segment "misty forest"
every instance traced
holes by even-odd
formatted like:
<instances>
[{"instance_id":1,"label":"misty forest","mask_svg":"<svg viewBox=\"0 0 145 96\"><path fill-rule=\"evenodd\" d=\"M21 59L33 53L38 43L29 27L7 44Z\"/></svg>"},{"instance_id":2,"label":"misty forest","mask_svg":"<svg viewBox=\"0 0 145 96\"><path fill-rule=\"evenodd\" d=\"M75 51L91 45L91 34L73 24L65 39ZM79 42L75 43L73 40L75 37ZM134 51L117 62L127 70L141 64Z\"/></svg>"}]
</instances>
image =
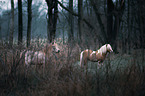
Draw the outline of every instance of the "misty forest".
<instances>
[{"instance_id":1,"label":"misty forest","mask_svg":"<svg viewBox=\"0 0 145 96\"><path fill-rule=\"evenodd\" d=\"M145 0L0 0L0 95L3 96L145 96L145 10Z\"/></svg>"}]
</instances>

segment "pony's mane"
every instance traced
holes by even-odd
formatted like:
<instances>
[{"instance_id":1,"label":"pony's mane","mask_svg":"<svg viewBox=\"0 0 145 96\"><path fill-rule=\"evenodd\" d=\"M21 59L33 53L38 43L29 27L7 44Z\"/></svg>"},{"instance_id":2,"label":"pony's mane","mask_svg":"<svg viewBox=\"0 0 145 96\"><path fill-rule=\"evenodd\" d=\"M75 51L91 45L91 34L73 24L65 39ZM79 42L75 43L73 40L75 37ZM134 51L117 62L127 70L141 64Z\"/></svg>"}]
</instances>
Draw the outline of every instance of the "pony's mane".
<instances>
[{"instance_id":1,"label":"pony's mane","mask_svg":"<svg viewBox=\"0 0 145 96\"><path fill-rule=\"evenodd\" d=\"M111 45L109 44L107 44L107 48L112 49Z\"/></svg>"},{"instance_id":2,"label":"pony's mane","mask_svg":"<svg viewBox=\"0 0 145 96\"><path fill-rule=\"evenodd\" d=\"M107 51L107 49L106 44L102 46L98 51L101 53L106 53Z\"/></svg>"}]
</instances>

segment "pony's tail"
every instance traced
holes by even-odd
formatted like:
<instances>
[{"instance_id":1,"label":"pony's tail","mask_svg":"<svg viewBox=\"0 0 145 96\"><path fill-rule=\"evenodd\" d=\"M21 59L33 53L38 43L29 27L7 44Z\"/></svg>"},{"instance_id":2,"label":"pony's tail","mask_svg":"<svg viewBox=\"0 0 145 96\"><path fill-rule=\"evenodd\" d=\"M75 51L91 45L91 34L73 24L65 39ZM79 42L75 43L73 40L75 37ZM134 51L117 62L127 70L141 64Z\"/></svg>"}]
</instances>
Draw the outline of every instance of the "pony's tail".
<instances>
[{"instance_id":1,"label":"pony's tail","mask_svg":"<svg viewBox=\"0 0 145 96\"><path fill-rule=\"evenodd\" d=\"M82 51L80 55L80 65L82 68L83 60L83 55L84 51Z\"/></svg>"}]
</instances>

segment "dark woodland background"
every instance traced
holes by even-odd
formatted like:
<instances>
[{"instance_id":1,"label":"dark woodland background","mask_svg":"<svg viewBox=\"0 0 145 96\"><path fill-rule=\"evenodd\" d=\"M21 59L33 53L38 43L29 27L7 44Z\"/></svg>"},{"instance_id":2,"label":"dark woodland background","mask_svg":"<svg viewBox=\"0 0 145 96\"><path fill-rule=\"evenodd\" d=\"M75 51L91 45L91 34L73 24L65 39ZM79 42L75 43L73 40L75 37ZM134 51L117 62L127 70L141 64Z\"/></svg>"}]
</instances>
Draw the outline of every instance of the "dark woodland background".
<instances>
[{"instance_id":1,"label":"dark woodland background","mask_svg":"<svg viewBox=\"0 0 145 96\"><path fill-rule=\"evenodd\" d=\"M145 96L145 82L145 39L145 0L42 0L9 0L10 5L10 9L5 10L4 7L9 6L5 0L0 0L0 62L0 95L15 95L13 96L22 95L28 95L65 96L127 96ZM26 75L26 73L24 64L20 61L24 58L20 58L20 54L24 49L37 50L41 47L43 47L44 43L50 43L54 41L54 40L58 43L61 49L61 54L56 59L52 58L47 62L45 78L42 74L42 69L39 65L40 68L36 69L32 67ZM90 70L87 75L82 74L82 69L78 66L79 60L79 55L82 50L88 49L97 50L103 45L108 43L112 45L114 52L107 57L101 69L96 69L97 63L93 63L89 62L88 65L91 67L87 70Z\"/></svg>"}]
</instances>

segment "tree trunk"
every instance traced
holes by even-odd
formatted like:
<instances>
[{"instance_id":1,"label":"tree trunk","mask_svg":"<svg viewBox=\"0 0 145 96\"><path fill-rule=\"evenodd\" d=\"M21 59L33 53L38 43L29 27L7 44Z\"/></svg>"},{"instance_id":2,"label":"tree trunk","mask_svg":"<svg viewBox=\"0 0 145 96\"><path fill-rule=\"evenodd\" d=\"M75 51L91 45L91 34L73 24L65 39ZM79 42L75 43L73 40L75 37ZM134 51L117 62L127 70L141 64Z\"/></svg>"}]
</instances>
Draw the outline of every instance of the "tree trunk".
<instances>
[{"instance_id":1,"label":"tree trunk","mask_svg":"<svg viewBox=\"0 0 145 96\"><path fill-rule=\"evenodd\" d=\"M143 62L145 57L144 56L145 42L145 26L144 28L145 24L145 12L144 14L145 6L144 8L145 1L144 0L140 0L138 1L139 3L139 15L138 13L139 20L139 24L140 38L140 47L142 50L142 64Z\"/></svg>"},{"instance_id":2,"label":"tree trunk","mask_svg":"<svg viewBox=\"0 0 145 96\"><path fill-rule=\"evenodd\" d=\"M113 43L111 41L111 39L113 34L112 30L113 32L113 13L114 5L112 0L107 0L107 43ZM111 45L112 45L113 44L111 44Z\"/></svg>"},{"instance_id":3,"label":"tree trunk","mask_svg":"<svg viewBox=\"0 0 145 96\"><path fill-rule=\"evenodd\" d=\"M9 39L9 43L12 47L13 43L13 39L14 27L14 0L11 0L11 14L10 27L10 32Z\"/></svg>"},{"instance_id":4,"label":"tree trunk","mask_svg":"<svg viewBox=\"0 0 145 96\"><path fill-rule=\"evenodd\" d=\"M101 17L98 11L98 10L95 3L93 0L90 1L91 2L91 4L92 5L95 12L95 15L96 15L100 27L101 33L103 37L103 39L100 39L101 43L104 43L107 42L107 39L106 39L107 37L106 37L106 32L105 32L105 29ZM103 40L104 39L104 40Z\"/></svg>"},{"instance_id":5,"label":"tree trunk","mask_svg":"<svg viewBox=\"0 0 145 96\"><path fill-rule=\"evenodd\" d=\"M63 37L63 45L65 41L65 37L64 32L65 31L64 26L62 30L63 34L62 32L63 36L62 39ZM63 0L61 0L62 4L63 6ZM62 14L64 10L62 8Z\"/></svg>"},{"instance_id":6,"label":"tree trunk","mask_svg":"<svg viewBox=\"0 0 145 96\"><path fill-rule=\"evenodd\" d=\"M127 18L128 16L127 20L128 30L128 52L130 55L130 47L131 49L130 45L131 46L130 42L131 44L130 39L130 31L131 33L130 27L131 29L130 22L130 0L128 0L128 6L127 4L128 8L128 11L127 16L128 14Z\"/></svg>"},{"instance_id":7,"label":"tree trunk","mask_svg":"<svg viewBox=\"0 0 145 96\"><path fill-rule=\"evenodd\" d=\"M140 48L145 48L145 43L144 45L145 41L145 26L144 28L145 24L145 12L144 14L145 6L144 8L145 1L144 0L140 0L138 1L138 5L139 9L138 7L139 11L138 9L139 13L138 11L139 24L140 38Z\"/></svg>"},{"instance_id":8,"label":"tree trunk","mask_svg":"<svg viewBox=\"0 0 145 96\"><path fill-rule=\"evenodd\" d=\"M110 43L112 46L115 52L117 51L116 45L117 46L116 42L116 38L119 31L121 20L124 10L125 4L124 0L121 0L119 4L119 8L117 5L115 7L112 0L107 0L107 34L108 38L107 39L107 43ZM115 19L114 21L113 19L113 15Z\"/></svg>"},{"instance_id":9,"label":"tree trunk","mask_svg":"<svg viewBox=\"0 0 145 96\"><path fill-rule=\"evenodd\" d=\"M53 7L52 9L52 4L49 4L48 7L48 11L47 15L48 13L47 24L47 35L49 42L52 42L52 35L51 35L53 31L53 25L52 20L53 22L52 18L53 19L52 15L52 11ZM50 0L50 1L51 1L52 0Z\"/></svg>"},{"instance_id":10,"label":"tree trunk","mask_svg":"<svg viewBox=\"0 0 145 96\"><path fill-rule=\"evenodd\" d=\"M51 36L53 41L55 39L56 31L57 22L58 14L58 2L57 1L59 0L54 0L54 9L53 16L54 14L53 21L53 33L52 31L53 34Z\"/></svg>"},{"instance_id":11,"label":"tree trunk","mask_svg":"<svg viewBox=\"0 0 145 96\"><path fill-rule=\"evenodd\" d=\"M27 31L27 48L30 44L31 38L31 28L32 14L32 9L31 8L32 4L32 0L28 0L27 4L28 2L27 6L28 4L27 10L28 14L28 18Z\"/></svg>"},{"instance_id":12,"label":"tree trunk","mask_svg":"<svg viewBox=\"0 0 145 96\"><path fill-rule=\"evenodd\" d=\"M68 19L69 25L69 30L68 37L69 35L68 39L69 43L71 40L74 40L73 34L74 36L73 29L74 23L73 16L70 12L69 14L69 21ZM73 11L73 0L69 0L69 9L72 13Z\"/></svg>"},{"instance_id":13,"label":"tree trunk","mask_svg":"<svg viewBox=\"0 0 145 96\"><path fill-rule=\"evenodd\" d=\"M78 35L78 39L81 43L82 39L82 29L83 21L82 23L83 12L82 7L83 9L83 0L78 0L78 30L79 28Z\"/></svg>"},{"instance_id":14,"label":"tree trunk","mask_svg":"<svg viewBox=\"0 0 145 96\"><path fill-rule=\"evenodd\" d=\"M22 44L23 32L23 21L22 14L23 16L22 11L22 0L18 0L18 45Z\"/></svg>"},{"instance_id":15,"label":"tree trunk","mask_svg":"<svg viewBox=\"0 0 145 96\"><path fill-rule=\"evenodd\" d=\"M0 40L2 40L2 36L1 25L2 19L1 18L1 14L0 16Z\"/></svg>"},{"instance_id":16,"label":"tree trunk","mask_svg":"<svg viewBox=\"0 0 145 96\"><path fill-rule=\"evenodd\" d=\"M47 33L48 39L51 43L55 38L55 35L57 22L58 12L58 0L45 0L47 4L48 7L48 11L47 16L48 14L47 23L48 23L47 26Z\"/></svg>"}]
</instances>

